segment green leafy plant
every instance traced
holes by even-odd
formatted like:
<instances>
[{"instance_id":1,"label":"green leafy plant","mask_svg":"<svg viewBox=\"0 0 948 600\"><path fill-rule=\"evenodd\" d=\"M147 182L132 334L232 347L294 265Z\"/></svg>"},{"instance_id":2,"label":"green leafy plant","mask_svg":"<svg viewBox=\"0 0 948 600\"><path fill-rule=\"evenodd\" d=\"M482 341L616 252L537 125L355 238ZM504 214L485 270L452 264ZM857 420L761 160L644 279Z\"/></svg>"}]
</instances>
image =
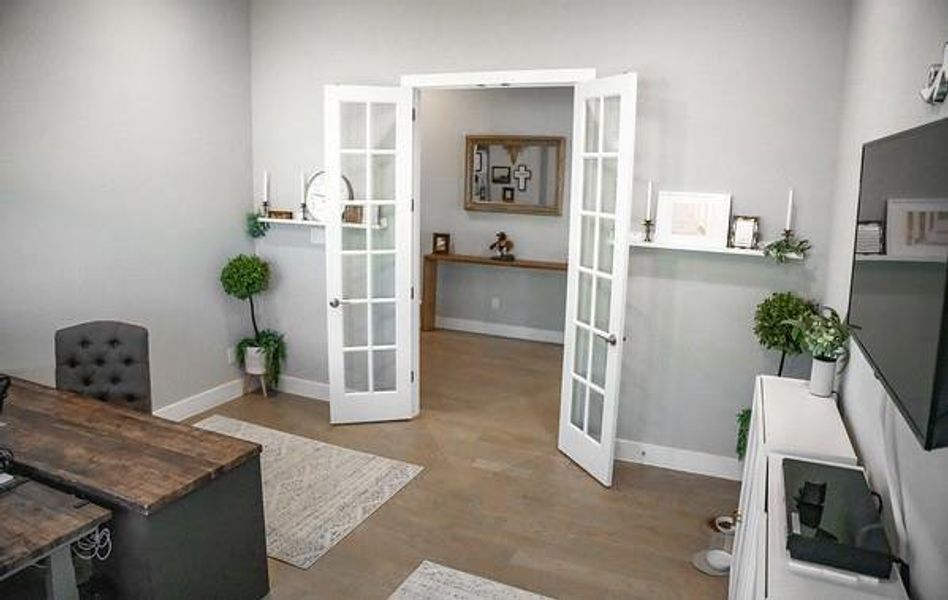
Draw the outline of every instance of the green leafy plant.
<instances>
[{"instance_id":1,"label":"green leafy plant","mask_svg":"<svg viewBox=\"0 0 948 600\"><path fill-rule=\"evenodd\" d=\"M808 351L817 359L827 361L833 361L846 355L848 347L848 341L851 334L850 327L842 320L837 312L830 307L823 306L818 310L787 321L791 327L794 340L803 348Z\"/></svg>"},{"instance_id":2,"label":"green leafy plant","mask_svg":"<svg viewBox=\"0 0 948 600\"><path fill-rule=\"evenodd\" d=\"M269 329L259 330L256 319L254 301L254 296L266 290L269 286L270 274L269 265L259 257L241 254L231 259L223 268L220 275L221 284L226 293L241 300L248 300L254 336L242 339L236 347L239 365L244 368L247 348L258 347L264 352L266 371L264 377L268 386L276 388L287 352L283 334Z\"/></svg>"},{"instance_id":3,"label":"green leafy plant","mask_svg":"<svg viewBox=\"0 0 948 600\"><path fill-rule=\"evenodd\" d=\"M267 386L275 388L279 381L279 377L282 371L282 366L286 358L286 346L284 335L269 329L261 330L255 337L244 337L237 345L236 349L238 362L242 369L245 365L245 359L247 348L258 347L264 352L266 372L264 376Z\"/></svg>"},{"instance_id":4,"label":"green leafy plant","mask_svg":"<svg viewBox=\"0 0 948 600\"><path fill-rule=\"evenodd\" d=\"M246 233L252 238L260 238L265 236L270 227L270 224L261 220L261 215L255 212L248 212L246 215Z\"/></svg>"},{"instance_id":5,"label":"green leafy plant","mask_svg":"<svg viewBox=\"0 0 948 600\"><path fill-rule=\"evenodd\" d=\"M743 460L746 454L747 445L752 411L749 407L740 411L737 415L737 422L738 428L737 435L736 452L739 459Z\"/></svg>"},{"instance_id":6,"label":"green leafy plant","mask_svg":"<svg viewBox=\"0 0 948 600\"><path fill-rule=\"evenodd\" d=\"M806 258L807 253L812 247L808 239L799 238L791 231L785 231L781 238L766 245L764 249L764 255L772 259L776 262L782 264L786 262L792 257L798 256L802 259Z\"/></svg>"},{"instance_id":7,"label":"green leafy plant","mask_svg":"<svg viewBox=\"0 0 948 600\"><path fill-rule=\"evenodd\" d=\"M781 352L778 375L782 375L786 357L800 354L804 351L799 335L795 335L793 321L802 318L807 315L816 313L816 304L801 297L791 292L776 292L761 302L756 308L754 320L754 332L761 345L768 350L777 350Z\"/></svg>"}]
</instances>

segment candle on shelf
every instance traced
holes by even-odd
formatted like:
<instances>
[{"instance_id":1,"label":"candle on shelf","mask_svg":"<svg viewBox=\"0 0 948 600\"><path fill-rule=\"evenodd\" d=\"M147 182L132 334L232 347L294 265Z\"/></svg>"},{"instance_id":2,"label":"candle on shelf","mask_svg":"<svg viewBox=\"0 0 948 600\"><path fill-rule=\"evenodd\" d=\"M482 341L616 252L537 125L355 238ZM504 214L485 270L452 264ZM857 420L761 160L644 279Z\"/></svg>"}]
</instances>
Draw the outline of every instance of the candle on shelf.
<instances>
[{"instance_id":1,"label":"candle on shelf","mask_svg":"<svg viewBox=\"0 0 948 600\"><path fill-rule=\"evenodd\" d=\"M263 203L268 205L269 201L269 196L270 180L269 173L266 169L263 173Z\"/></svg>"},{"instance_id":2,"label":"candle on shelf","mask_svg":"<svg viewBox=\"0 0 948 600\"><path fill-rule=\"evenodd\" d=\"M651 220L652 198L652 190L653 192L652 180L648 180L647 197L646 220Z\"/></svg>"},{"instance_id":3,"label":"candle on shelf","mask_svg":"<svg viewBox=\"0 0 948 600\"><path fill-rule=\"evenodd\" d=\"M306 186L307 174L305 171L301 171L301 203L305 205L306 199Z\"/></svg>"},{"instance_id":4,"label":"candle on shelf","mask_svg":"<svg viewBox=\"0 0 948 600\"><path fill-rule=\"evenodd\" d=\"M794 193L793 188L789 188L788 201L786 219L785 230L791 230L792 221L793 205L793 201Z\"/></svg>"}]
</instances>

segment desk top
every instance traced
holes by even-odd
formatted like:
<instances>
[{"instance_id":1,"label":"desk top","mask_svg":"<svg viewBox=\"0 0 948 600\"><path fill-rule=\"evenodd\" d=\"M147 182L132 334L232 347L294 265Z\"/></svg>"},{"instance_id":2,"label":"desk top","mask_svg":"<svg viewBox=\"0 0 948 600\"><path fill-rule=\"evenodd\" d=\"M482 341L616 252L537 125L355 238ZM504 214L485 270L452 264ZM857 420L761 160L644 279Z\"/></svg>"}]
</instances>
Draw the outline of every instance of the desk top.
<instances>
[{"instance_id":1,"label":"desk top","mask_svg":"<svg viewBox=\"0 0 948 600\"><path fill-rule=\"evenodd\" d=\"M511 261L506 261L496 260L486 256L481 256L445 253L429 253L423 258L433 261L473 264L495 266L557 271L567 271L567 262L525 260L518 259Z\"/></svg>"},{"instance_id":2,"label":"desk top","mask_svg":"<svg viewBox=\"0 0 948 600\"><path fill-rule=\"evenodd\" d=\"M260 454L261 448L256 444L107 404L103 402L29 382L14 379L2 417L7 424L0 428L0 444L13 450L18 470L31 477L75 492L107 506L118 506L148 515Z\"/></svg>"},{"instance_id":3,"label":"desk top","mask_svg":"<svg viewBox=\"0 0 948 600\"><path fill-rule=\"evenodd\" d=\"M27 481L8 491L0 493L0 580L44 557L61 545L72 542L109 519L111 515L110 511L89 502L77 507L78 498L32 481Z\"/></svg>"}]
</instances>

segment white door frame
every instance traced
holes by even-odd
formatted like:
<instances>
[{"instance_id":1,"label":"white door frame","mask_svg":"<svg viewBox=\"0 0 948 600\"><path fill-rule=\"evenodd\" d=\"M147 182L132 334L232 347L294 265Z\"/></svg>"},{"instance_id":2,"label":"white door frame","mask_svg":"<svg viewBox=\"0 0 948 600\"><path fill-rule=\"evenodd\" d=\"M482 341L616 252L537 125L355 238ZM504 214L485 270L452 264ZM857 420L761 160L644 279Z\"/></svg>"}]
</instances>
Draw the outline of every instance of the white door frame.
<instances>
[{"instance_id":1,"label":"white door frame","mask_svg":"<svg viewBox=\"0 0 948 600\"><path fill-rule=\"evenodd\" d=\"M596 68L568 68L564 69L489 71L403 75L400 80L400 86L411 88L414 102L413 143L413 195L414 201L412 247L412 284L414 292L412 315L412 370L416 375L411 383L412 400L415 417L420 411L420 337L421 279L422 269L419 207L421 202L420 167L422 155L418 123L423 111L419 101L421 90L428 89L475 90L497 88L537 88L574 87L578 83L597 79Z\"/></svg>"}]
</instances>

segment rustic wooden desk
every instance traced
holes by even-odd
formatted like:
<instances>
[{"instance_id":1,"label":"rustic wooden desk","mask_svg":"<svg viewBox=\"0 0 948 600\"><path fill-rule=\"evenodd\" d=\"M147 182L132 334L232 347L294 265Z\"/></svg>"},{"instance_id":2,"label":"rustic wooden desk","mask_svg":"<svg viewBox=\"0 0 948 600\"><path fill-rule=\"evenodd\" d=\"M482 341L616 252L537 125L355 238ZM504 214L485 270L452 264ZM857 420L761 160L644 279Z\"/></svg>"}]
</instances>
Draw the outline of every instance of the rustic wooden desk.
<instances>
[{"instance_id":1,"label":"rustic wooden desk","mask_svg":"<svg viewBox=\"0 0 948 600\"><path fill-rule=\"evenodd\" d=\"M258 445L110 405L29 382L14 379L2 416L7 425L0 428L0 444L14 449L16 469L32 478L112 509L113 551L103 570L123 598L183 598L214 597L257 600L269 591Z\"/></svg>"},{"instance_id":2,"label":"rustic wooden desk","mask_svg":"<svg viewBox=\"0 0 948 600\"><path fill-rule=\"evenodd\" d=\"M565 272L567 268L566 262L523 260L505 261L495 260L489 257L446 253L442 254L431 253L424 256L423 283L421 313L421 330L426 331L435 330L437 297L438 265L442 262L477 265Z\"/></svg>"},{"instance_id":3,"label":"rustic wooden desk","mask_svg":"<svg viewBox=\"0 0 948 600\"><path fill-rule=\"evenodd\" d=\"M10 490L0 493L0 581L12 576L21 570L41 561L49 563L45 574L48 596L57 599L79 598L71 556L70 544L110 519L110 511L91 503L81 503L78 498L32 481L27 481Z\"/></svg>"}]
</instances>

